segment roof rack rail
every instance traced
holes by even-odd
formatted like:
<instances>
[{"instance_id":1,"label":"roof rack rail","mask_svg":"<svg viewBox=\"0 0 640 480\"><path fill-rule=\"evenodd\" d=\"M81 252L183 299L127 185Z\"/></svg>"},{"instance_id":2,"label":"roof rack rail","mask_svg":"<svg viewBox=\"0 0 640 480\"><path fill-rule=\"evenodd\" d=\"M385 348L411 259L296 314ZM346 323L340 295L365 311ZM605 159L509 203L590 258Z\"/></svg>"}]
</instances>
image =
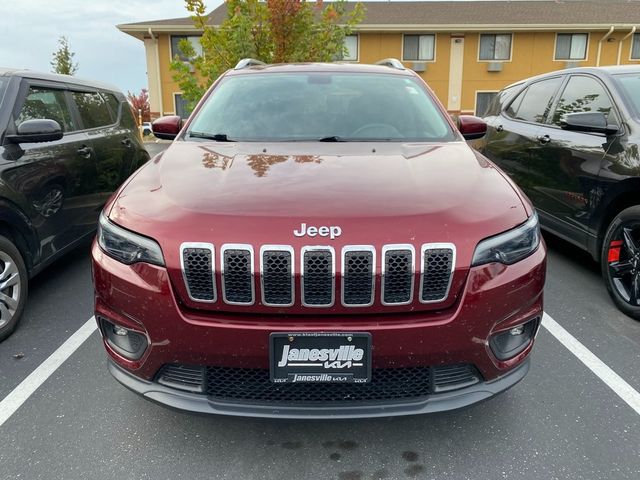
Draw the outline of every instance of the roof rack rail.
<instances>
[{"instance_id":1,"label":"roof rack rail","mask_svg":"<svg viewBox=\"0 0 640 480\"><path fill-rule=\"evenodd\" d=\"M398 59L394 58L387 58L374 63L377 65L387 66L396 69L401 70L405 70L404 66Z\"/></svg>"},{"instance_id":2,"label":"roof rack rail","mask_svg":"<svg viewBox=\"0 0 640 480\"><path fill-rule=\"evenodd\" d=\"M250 58L244 58L239 61L234 68L234 70L238 70L253 66L266 65L265 63L259 60L254 59Z\"/></svg>"}]
</instances>

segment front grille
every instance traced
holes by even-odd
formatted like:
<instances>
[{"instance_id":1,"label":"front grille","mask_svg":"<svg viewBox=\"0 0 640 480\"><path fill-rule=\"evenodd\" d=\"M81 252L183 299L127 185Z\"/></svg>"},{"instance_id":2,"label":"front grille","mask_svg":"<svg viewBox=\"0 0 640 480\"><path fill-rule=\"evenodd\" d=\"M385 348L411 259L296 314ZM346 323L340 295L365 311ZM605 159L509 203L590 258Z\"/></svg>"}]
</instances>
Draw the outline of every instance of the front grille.
<instances>
[{"instance_id":1,"label":"front grille","mask_svg":"<svg viewBox=\"0 0 640 480\"><path fill-rule=\"evenodd\" d=\"M383 303L388 305L409 303L412 299L414 268L413 263L413 252L411 249L402 247L394 248L387 248L384 254L384 269L382 282L383 286Z\"/></svg>"},{"instance_id":2,"label":"front grille","mask_svg":"<svg viewBox=\"0 0 640 480\"><path fill-rule=\"evenodd\" d=\"M292 251L283 249L279 250L265 249L262 253L262 273L261 273L263 301L266 305L281 306L289 306L293 304L293 274L292 270L293 264Z\"/></svg>"},{"instance_id":3,"label":"front grille","mask_svg":"<svg viewBox=\"0 0 640 480\"><path fill-rule=\"evenodd\" d=\"M297 383L293 384L279 384L270 382L269 369L232 368L228 367L204 367L202 390L211 400L251 402L265 404L273 403L304 404L335 402L401 401L424 398L434 393L462 388L480 382L481 378L474 365L451 365L451 366L372 369L372 381L366 384ZM197 372L202 371L202 367L186 367L178 365L165 365L156 377L160 383L174 388L191 391L200 379Z\"/></svg>"},{"instance_id":4,"label":"front grille","mask_svg":"<svg viewBox=\"0 0 640 480\"><path fill-rule=\"evenodd\" d=\"M290 307L296 305L325 308L333 306L337 297L344 307L367 307L377 303L387 306L406 305L416 300L425 303L444 302L449 295L456 258L454 244L422 244L418 262L415 257L415 246L408 244L382 246L380 267L376 267L378 252L374 246L344 246L339 259L335 259L335 248L328 246L302 247L298 254L290 245L265 245L260 248L259 267L260 272L258 297L263 305L271 307ZM216 281L216 253L213 245L204 243L184 243L181 248L182 271L188 295L194 302L216 302L216 282L220 283L224 303L235 305L254 305L256 301L256 283L254 268L253 245L227 244L220 249L219 273ZM341 264L338 292L336 288L336 261ZM376 295L376 283L380 286L380 294ZM414 286L419 276L419 287Z\"/></svg>"},{"instance_id":5,"label":"front grille","mask_svg":"<svg viewBox=\"0 0 640 480\"><path fill-rule=\"evenodd\" d=\"M426 248L423 253L423 261L421 281L422 286L421 291L421 301L425 303L430 302L442 301L447 296L451 279L454 251L452 247L445 247L443 248Z\"/></svg>"},{"instance_id":6,"label":"front grille","mask_svg":"<svg viewBox=\"0 0 640 480\"><path fill-rule=\"evenodd\" d=\"M343 301L344 305L353 306L367 306L373 304L374 272L374 255L372 250L353 249L344 251L343 256Z\"/></svg>"},{"instance_id":7,"label":"front grille","mask_svg":"<svg viewBox=\"0 0 640 480\"><path fill-rule=\"evenodd\" d=\"M232 304L253 304L254 299L253 274L253 257L252 252L249 248L245 248L241 246L228 246L223 248L222 252L223 264L222 278L223 292L225 302Z\"/></svg>"},{"instance_id":8,"label":"front grille","mask_svg":"<svg viewBox=\"0 0 640 480\"><path fill-rule=\"evenodd\" d=\"M207 302L212 302L216 300L214 277L213 272L214 254L213 245L199 244L184 244L182 248L181 261L182 259L183 272L187 287L188 293L193 300Z\"/></svg>"},{"instance_id":9,"label":"front grille","mask_svg":"<svg viewBox=\"0 0 640 480\"><path fill-rule=\"evenodd\" d=\"M333 305L334 295L334 273L333 252L328 249L313 249L304 251L303 256L302 285L302 301L304 305L318 307L329 306Z\"/></svg>"}]
</instances>

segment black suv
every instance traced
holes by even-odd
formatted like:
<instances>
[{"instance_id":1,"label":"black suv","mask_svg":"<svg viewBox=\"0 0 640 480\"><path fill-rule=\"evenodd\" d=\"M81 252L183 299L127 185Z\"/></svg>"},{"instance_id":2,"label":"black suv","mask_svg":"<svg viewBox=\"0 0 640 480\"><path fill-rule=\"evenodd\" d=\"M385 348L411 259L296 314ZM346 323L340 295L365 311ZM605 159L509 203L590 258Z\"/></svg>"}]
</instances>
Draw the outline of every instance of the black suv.
<instances>
[{"instance_id":1,"label":"black suv","mask_svg":"<svg viewBox=\"0 0 640 480\"><path fill-rule=\"evenodd\" d=\"M496 96L485 115L488 126L488 135L475 146L510 175L527 194L538 210L543 228L590 252L601 263L604 279L613 300L625 314L640 320L640 152L640 66L571 69L538 76L507 87Z\"/></svg>"},{"instance_id":2,"label":"black suv","mask_svg":"<svg viewBox=\"0 0 640 480\"><path fill-rule=\"evenodd\" d=\"M150 158L141 143L136 123L125 97L114 87L67 76L0 69L0 341L15 329L26 302L28 279L61 255L94 233L101 208L107 199L134 170Z\"/></svg>"}]
</instances>

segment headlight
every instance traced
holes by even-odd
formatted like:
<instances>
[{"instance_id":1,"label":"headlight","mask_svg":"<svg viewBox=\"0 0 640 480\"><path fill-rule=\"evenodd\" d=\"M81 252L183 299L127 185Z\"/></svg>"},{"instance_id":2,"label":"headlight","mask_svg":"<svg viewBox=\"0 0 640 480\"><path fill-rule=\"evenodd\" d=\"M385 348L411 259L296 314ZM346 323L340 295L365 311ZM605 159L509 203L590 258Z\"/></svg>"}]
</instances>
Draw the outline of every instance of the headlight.
<instances>
[{"instance_id":1,"label":"headlight","mask_svg":"<svg viewBox=\"0 0 640 480\"><path fill-rule=\"evenodd\" d=\"M525 223L513 229L482 241L477 246L473 257L472 266L480 265L495 262L506 264L513 264L525 258L534 252L538 248L540 241L540 231L537 213L534 213Z\"/></svg>"},{"instance_id":2,"label":"headlight","mask_svg":"<svg viewBox=\"0 0 640 480\"><path fill-rule=\"evenodd\" d=\"M134 233L118 226L108 220L102 213L100 217L98 233L98 242L100 246L108 255L125 264L133 264L139 262L144 262L161 266L165 265L164 260L160 246L152 239Z\"/></svg>"}]
</instances>

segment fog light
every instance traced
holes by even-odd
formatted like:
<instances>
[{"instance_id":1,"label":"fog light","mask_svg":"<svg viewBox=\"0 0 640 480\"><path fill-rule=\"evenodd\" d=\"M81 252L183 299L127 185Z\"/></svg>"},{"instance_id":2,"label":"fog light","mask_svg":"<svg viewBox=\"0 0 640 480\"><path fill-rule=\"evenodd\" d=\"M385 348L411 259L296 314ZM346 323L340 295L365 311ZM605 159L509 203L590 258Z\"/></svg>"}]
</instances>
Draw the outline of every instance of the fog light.
<instances>
[{"instance_id":1,"label":"fog light","mask_svg":"<svg viewBox=\"0 0 640 480\"><path fill-rule=\"evenodd\" d=\"M524 332L524 325L519 325L509 330L510 335L514 336L518 336L523 334Z\"/></svg>"},{"instance_id":2,"label":"fog light","mask_svg":"<svg viewBox=\"0 0 640 480\"><path fill-rule=\"evenodd\" d=\"M147 337L143 334L113 323L101 317L99 318L106 341L112 349L125 358L131 360L136 360L141 358L147 348L148 344Z\"/></svg>"},{"instance_id":3,"label":"fog light","mask_svg":"<svg viewBox=\"0 0 640 480\"><path fill-rule=\"evenodd\" d=\"M525 350L532 340L539 324L539 317L525 323L514 327L506 331L498 333L491 337L489 342L491 349L498 360L506 360L515 356Z\"/></svg>"}]
</instances>

